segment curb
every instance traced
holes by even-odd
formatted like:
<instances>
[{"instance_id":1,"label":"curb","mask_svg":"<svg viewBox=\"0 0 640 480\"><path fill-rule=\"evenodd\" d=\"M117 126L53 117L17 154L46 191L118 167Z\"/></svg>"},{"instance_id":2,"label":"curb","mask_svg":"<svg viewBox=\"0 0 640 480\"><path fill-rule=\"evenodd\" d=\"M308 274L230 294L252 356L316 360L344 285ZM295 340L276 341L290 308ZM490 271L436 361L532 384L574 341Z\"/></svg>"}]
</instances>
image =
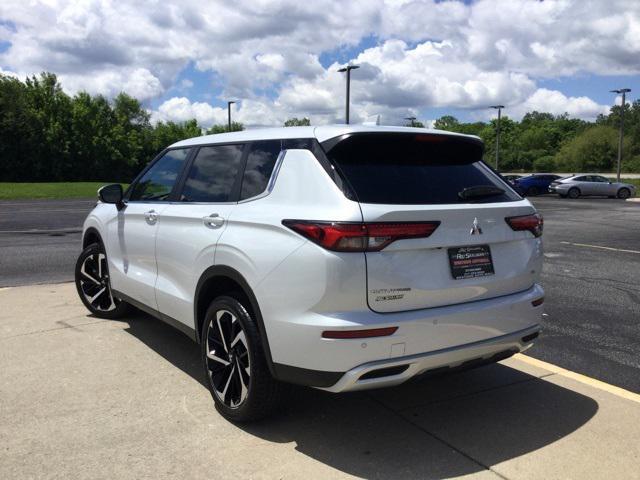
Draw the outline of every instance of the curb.
<instances>
[{"instance_id":1,"label":"curb","mask_svg":"<svg viewBox=\"0 0 640 480\"><path fill-rule=\"evenodd\" d=\"M0 234L13 234L38 235L42 235L61 236L67 234L78 233L82 232L82 229L74 228L69 228L67 229L56 229L44 230L34 229L26 230L4 231L0 231Z\"/></svg>"},{"instance_id":2,"label":"curb","mask_svg":"<svg viewBox=\"0 0 640 480\"><path fill-rule=\"evenodd\" d=\"M628 202L635 202L640 203L640 197L632 197L634 198L629 198L625 200Z\"/></svg>"}]
</instances>

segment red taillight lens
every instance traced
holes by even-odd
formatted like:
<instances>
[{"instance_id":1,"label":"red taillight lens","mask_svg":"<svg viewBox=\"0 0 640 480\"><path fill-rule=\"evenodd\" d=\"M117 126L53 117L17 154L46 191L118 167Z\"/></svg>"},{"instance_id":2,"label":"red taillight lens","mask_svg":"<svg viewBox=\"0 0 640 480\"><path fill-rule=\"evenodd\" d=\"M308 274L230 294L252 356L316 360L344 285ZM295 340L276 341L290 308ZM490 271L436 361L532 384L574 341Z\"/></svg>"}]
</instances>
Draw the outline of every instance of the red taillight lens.
<instances>
[{"instance_id":1,"label":"red taillight lens","mask_svg":"<svg viewBox=\"0 0 640 480\"><path fill-rule=\"evenodd\" d=\"M529 231L536 237L541 237L543 230L543 218L539 213L523 216L507 217L504 219L514 231Z\"/></svg>"},{"instance_id":2,"label":"red taillight lens","mask_svg":"<svg viewBox=\"0 0 640 480\"><path fill-rule=\"evenodd\" d=\"M326 331L322 331L322 337L330 339L352 339L369 338L385 336L390 336L398 330L398 327L385 327L387 328L382 328L359 330L348 330Z\"/></svg>"},{"instance_id":3,"label":"red taillight lens","mask_svg":"<svg viewBox=\"0 0 640 480\"><path fill-rule=\"evenodd\" d=\"M284 225L326 249L336 251L354 252L379 251L396 240L414 238L425 238L430 236L441 223L437 221L426 222L376 223L357 223L323 222L296 220L282 220Z\"/></svg>"}]
</instances>

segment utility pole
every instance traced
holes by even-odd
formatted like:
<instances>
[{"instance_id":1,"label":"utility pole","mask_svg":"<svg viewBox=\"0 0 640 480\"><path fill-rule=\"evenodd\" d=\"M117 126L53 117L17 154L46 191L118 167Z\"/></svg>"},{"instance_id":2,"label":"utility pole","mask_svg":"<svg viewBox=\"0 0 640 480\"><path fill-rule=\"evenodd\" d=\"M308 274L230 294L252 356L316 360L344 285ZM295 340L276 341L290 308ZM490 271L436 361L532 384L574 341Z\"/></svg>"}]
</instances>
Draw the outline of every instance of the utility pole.
<instances>
[{"instance_id":1,"label":"utility pole","mask_svg":"<svg viewBox=\"0 0 640 480\"><path fill-rule=\"evenodd\" d=\"M497 125L495 155L495 170L498 171L499 160L500 138L500 129L501 115L501 111L504 107L504 105L494 105L489 108L497 109L498 111Z\"/></svg>"},{"instance_id":2,"label":"utility pole","mask_svg":"<svg viewBox=\"0 0 640 480\"><path fill-rule=\"evenodd\" d=\"M412 127L416 126L415 125L416 116L411 116L409 117L405 117L405 120L409 120L411 122L410 125Z\"/></svg>"},{"instance_id":3,"label":"utility pole","mask_svg":"<svg viewBox=\"0 0 640 480\"><path fill-rule=\"evenodd\" d=\"M346 114L345 116L346 120L346 124L349 124L349 118L350 96L350 82L351 70L354 70L360 68L358 65L349 65L342 68L337 71L342 73L346 72Z\"/></svg>"},{"instance_id":4,"label":"utility pole","mask_svg":"<svg viewBox=\"0 0 640 480\"><path fill-rule=\"evenodd\" d=\"M619 133L618 158L617 156L617 182L620 182L621 164L622 159L624 126L625 101L625 95L632 90L628 88L619 89L612 90L609 92L623 95L622 96L622 101L620 118Z\"/></svg>"},{"instance_id":5,"label":"utility pole","mask_svg":"<svg viewBox=\"0 0 640 480\"><path fill-rule=\"evenodd\" d=\"M237 103L234 101L229 101L227 102L228 108L228 131L231 132L231 128L232 124L231 119L231 105Z\"/></svg>"}]
</instances>

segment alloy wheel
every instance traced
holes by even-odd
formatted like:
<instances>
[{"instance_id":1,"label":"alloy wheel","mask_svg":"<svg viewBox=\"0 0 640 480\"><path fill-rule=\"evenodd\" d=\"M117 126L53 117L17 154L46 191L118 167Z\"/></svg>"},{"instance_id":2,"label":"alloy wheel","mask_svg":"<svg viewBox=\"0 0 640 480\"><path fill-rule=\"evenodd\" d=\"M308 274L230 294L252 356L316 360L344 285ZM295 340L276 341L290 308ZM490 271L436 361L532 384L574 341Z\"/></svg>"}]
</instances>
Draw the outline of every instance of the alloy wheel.
<instances>
[{"instance_id":1,"label":"alloy wheel","mask_svg":"<svg viewBox=\"0 0 640 480\"><path fill-rule=\"evenodd\" d=\"M220 401L230 408L237 408L247 399L251 372L251 362L246 335L238 318L231 311L222 309L217 311L211 320L207 329L206 346L206 368L216 395Z\"/></svg>"},{"instance_id":2,"label":"alloy wheel","mask_svg":"<svg viewBox=\"0 0 640 480\"><path fill-rule=\"evenodd\" d=\"M104 253L95 253L86 257L82 263L80 270L80 288L88 304L97 311L108 312L116 309L119 301L113 297L110 285L106 257Z\"/></svg>"}]
</instances>

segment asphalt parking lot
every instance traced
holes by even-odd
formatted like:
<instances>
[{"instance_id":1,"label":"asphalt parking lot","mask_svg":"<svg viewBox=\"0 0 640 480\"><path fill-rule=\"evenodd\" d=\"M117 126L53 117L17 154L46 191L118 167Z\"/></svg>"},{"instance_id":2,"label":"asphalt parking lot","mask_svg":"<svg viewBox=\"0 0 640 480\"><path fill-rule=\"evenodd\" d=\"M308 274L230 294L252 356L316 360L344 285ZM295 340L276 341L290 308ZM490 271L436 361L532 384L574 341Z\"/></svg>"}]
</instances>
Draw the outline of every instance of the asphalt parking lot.
<instances>
[{"instance_id":1,"label":"asphalt parking lot","mask_svg":"<svg viewBox=\"0 0 640 480\"><path fill-rule=\"evenodd\" d=\"M0 203L0 287L0 347L0 404L3 420L0 437L0 478L354 478L640 478L637 466L640 459L640 361L636 351L640 341L640 241L640 204L606 199L564 200L543 196L532 200L545 217L546 261L542 280L547 293L543 335L533 350L493 366L385 390L336 396L309 389L297 389L281 416L248 427L230 424L217 414L201 377L197 347L189 340L158 321L141 315L114 322L90 317L77 299L73 283L57 283L71 280L80 241L79 228L93 201Z\"/></svg>"},{"instance_id":2,"label":"asphalt parking lot","mask_svg":"<svg viewBox=\"0 0 640 480\"><path fill-rule=\"evenodd\" d=\"M551 196L532 197L533 202L545 218L545 263L542 280L546 293L546 316L543 320L544 334L536 346L528 354L535 357L636 392L640 392L640 356L636 353L640 340L640 203L605 198L569 200ZM87 214L95 204L95 200L31 201L0 202L0 287L72 281L75 262L80 246L80 229Z\"/></svg>"}]
</instances>

